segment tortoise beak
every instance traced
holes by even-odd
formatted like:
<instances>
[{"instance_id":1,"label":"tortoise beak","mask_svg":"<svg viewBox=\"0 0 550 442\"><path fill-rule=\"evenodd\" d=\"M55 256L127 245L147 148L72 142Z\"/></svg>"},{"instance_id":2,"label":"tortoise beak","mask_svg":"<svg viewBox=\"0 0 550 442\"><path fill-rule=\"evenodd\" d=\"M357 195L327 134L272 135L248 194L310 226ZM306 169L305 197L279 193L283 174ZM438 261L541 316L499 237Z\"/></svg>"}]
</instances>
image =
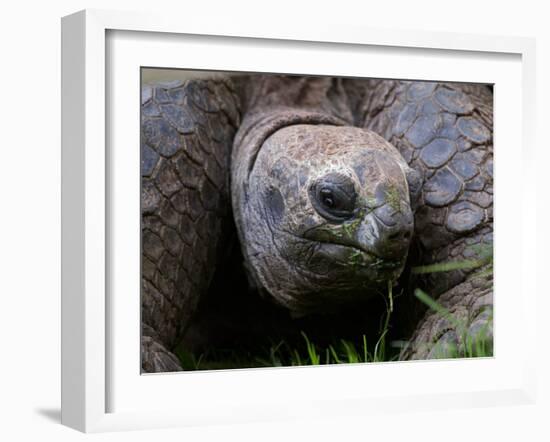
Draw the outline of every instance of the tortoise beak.
<instances>
[{"instance_id":1,"label":"tortoise beak","mask_svg":"<svg viewBox=\"0 0 550 442\"><path fill-rule=\"evenodd\" d=\"M397 211L386 204L373 211L366 215L357 232L356 242L358 247L366 252L376 256L387 263L394 262L397 266L403 263L407 255L413 231L413 221L412 212L408 211L403 212Z\"/></svg>"}]
</instances>

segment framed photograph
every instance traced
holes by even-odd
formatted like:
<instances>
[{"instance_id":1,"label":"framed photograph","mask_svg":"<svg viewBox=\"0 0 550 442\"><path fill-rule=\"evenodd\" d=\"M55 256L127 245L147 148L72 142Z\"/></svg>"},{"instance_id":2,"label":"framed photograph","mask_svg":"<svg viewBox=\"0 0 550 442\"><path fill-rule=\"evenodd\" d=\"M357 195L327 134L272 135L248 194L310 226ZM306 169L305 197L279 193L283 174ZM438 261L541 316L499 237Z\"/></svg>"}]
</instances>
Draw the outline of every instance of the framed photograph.
<instances>
[{"instance_id":1,"label":"framed photograph","mask_svg":"<svg viewBox=\"0 0 550 442\"><path fill-rule=\"evenodd\" d=\"M182 24L172 17L87 10L62 19L62 139L62 423L85 432L368 414L372 412L532 403L535 391L533 359L535 323L527 308L536 302L534 282L529 273L535 232L527 226L535 215L528 171L533 158L534 42L529 39L415 32L396 32L310 25L294 29L203 21ZM524 165L518 181L518 163Z\"/></svg>"}]
</instances>

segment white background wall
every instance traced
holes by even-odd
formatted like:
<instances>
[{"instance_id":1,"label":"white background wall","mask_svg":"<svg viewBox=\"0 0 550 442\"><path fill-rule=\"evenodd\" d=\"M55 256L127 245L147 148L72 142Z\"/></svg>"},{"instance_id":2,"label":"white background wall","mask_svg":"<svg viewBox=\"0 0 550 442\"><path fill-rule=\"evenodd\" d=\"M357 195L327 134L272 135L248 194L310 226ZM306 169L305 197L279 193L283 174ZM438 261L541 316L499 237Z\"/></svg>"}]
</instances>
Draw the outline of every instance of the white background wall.
<instances>
[{"instance_id":1,"label":"white background wall","mask_svg":"<svg viewBox=\"0 0 550 442\"><path fill-rule=\"evenodd\" d=\"M83 440L85 436L59 425L60 389L60 89L60 17L86 7L137 10L159 9L171 14L181 14L182 21L191 20L194 14L214 14L228 17L245 14L251 20L278 21L283 28L286 19L370 25L376 27L533 36L537 37L538 71L539 183L536 190L547 200L548 143L542 135L549 127L550 48L549 14L544 8L544 2L527 0L515 2L468 0L434 1L419 0L310 2L294 0L279 0L247 3L237 0L223 1L205 0L198 2L157 0L153 2L140 0L63 0L44 2L22 0L4 3L0 17L1 94L0 119L0 297L0 439L5 441L30 440ZM383 415L357 420L272 424L95 435L93 440L213 440L360 440L373 439L396 440L550 440L547 422L550 412L550 383L544 377L550 374L548 321L544 320L550 306L546 286L539 284L540 303L532 309L540 313L540 399L542 406L506 407L448 412ZM550 250L545 220L550 213L542 203L539 213L539 276L548 278L543 250Z\"/></svg>"}]
</instances>

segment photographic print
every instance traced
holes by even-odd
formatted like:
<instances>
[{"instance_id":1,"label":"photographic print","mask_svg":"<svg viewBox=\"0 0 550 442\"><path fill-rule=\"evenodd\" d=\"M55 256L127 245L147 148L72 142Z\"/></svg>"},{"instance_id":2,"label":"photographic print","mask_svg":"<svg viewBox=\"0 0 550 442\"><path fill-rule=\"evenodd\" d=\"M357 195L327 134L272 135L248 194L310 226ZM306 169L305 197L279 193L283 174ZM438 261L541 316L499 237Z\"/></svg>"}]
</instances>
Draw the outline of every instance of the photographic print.
<instances>
[{"instance_id":1,"label":"photographic print","mask_svg":"<svg viewBox=\"0 0 550 442\"><path fill-rule=\"evenodd\" d=\"M420 81L141 68L141 373L380 362L493 356L493 85Z\"/></svg>"}]
</instances>

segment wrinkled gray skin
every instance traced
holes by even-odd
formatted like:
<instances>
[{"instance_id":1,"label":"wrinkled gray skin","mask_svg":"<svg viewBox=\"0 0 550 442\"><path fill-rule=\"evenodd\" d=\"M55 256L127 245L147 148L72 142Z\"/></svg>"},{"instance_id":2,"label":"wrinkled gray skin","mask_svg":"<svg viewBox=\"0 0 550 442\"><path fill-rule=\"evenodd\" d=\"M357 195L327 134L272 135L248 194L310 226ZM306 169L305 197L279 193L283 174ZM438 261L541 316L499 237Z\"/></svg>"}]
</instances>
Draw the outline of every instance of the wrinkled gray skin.
<instances>
[{"instance_id":1,"label":"wrinkled gray skin","mask_svg":"<svg viewBox=\"0 0 550 442\"><path fill-rule=\"evenodd\" d=\"M418 180L418 175L409 167L395 148L373 132L349 126L309 125L297 124L280 129L266 139L249 170L242 173L238 166L233 168L233 206L244 254L258 286L265 288L278 302L299 315L315 312L332 312L335 306L373 295L399 276L404 267L413 230L413 219L407 179ZM353 200L353 208L342 217L333 215L322 206L323 191L335 200L341 191L341 198Z\"/></svg>"},{"instance_id":2,"label":"wrinkled gray skin","mask_svg":"<svg viewBox=\"0 0 550 442\"><path fill-rule=\"evenodd\" d=\"M177 359L170 352L184 332L201 294L207 289L223 239L223 219L228 217L228 158L231 153L231 194L233 211L250 280L265 294L298 315L332 310L339 305L370 297L400 275L406 262L410 266L475 257L475 246L492 245L492 95L485 86L433 83L255 75L217 81L189 81L184 84L159 86L144 93L142 117L142 174L144 194L143 231L142 358L144 371L172 371L178 369ZM472 334L491 323L492 289L487 278L473 277L469 271L453 271L416 281L453 314L467 323ZM401 357L405 359L435 357L434 348L464 344L448 322L429 312L421 319Z\"/></svg>"}]
</instances>

